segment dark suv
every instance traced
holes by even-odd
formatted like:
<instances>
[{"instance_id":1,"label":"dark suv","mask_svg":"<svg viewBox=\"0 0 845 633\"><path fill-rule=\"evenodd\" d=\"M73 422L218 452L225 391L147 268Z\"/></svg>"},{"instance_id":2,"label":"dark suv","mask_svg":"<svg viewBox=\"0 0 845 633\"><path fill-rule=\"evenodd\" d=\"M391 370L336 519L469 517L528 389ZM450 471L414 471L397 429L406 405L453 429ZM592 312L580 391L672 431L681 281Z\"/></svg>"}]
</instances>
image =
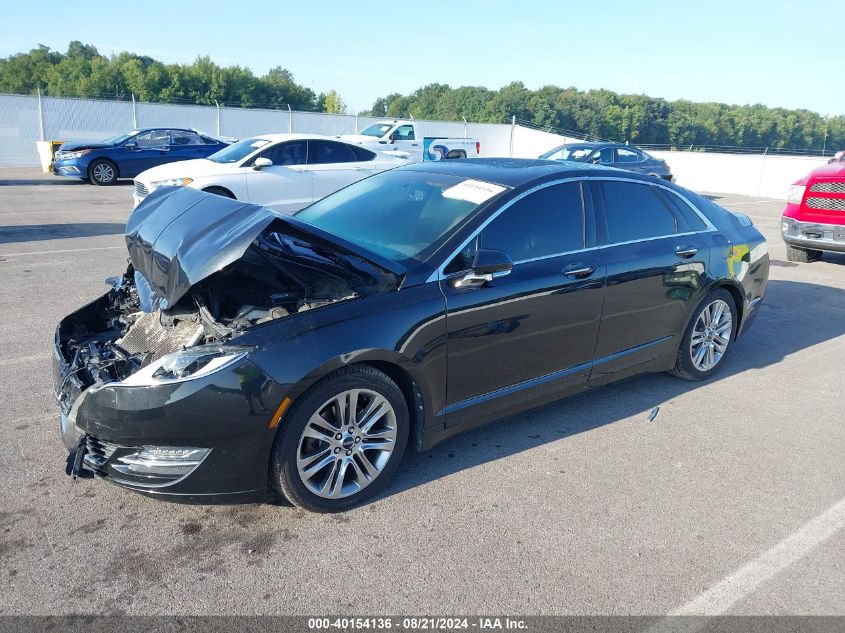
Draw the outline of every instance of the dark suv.
<instances>
[{"instance_id":1,"label":"dark suv","mask_svg":"<svg viewBox=\"0 0 845 633\"><path fill-rule=\"evenodd\" d=\"M663 160L653 157L637 147L616 143L603 142L591 143L580 143L564 144L540 156L541 159L564 161L564 160L603 165L649 175L667 180L673 181L673 177L667 163Z\"/></svg>"}]
</instances>

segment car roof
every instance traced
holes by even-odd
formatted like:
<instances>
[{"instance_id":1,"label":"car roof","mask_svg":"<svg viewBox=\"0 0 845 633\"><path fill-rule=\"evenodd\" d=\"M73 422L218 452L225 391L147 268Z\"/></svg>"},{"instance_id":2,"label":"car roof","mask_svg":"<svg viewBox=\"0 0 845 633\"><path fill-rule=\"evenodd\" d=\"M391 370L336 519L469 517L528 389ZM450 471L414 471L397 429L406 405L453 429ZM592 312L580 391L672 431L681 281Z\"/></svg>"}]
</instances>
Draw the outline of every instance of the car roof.
<instances>
[{"instance_id":1,"label":"car roof","mask_svg":"<svg viewBox=\"0 0 845 633\"><path fill-rule=\"evenodd\" d=\"M566 161L558 161L538 159L500 158L471 158L456 160L444 160L413 164L397 168L397 170L423 171L433 173L449 174L466 178L490 182L514 188L544 180L559 177L598 176L618 176L652 182L653 178L633 172L604 166Z\"/></svg>"},{"instance_id":2,"label":"car roof","mask_svg":"<svg viewBox=\"0 0 845 633\"><path fill-rule=\"evenodd\" d=\"M257 134L246 137L242 140L259 138L267 140L273 143L289 140L327 140L349 144L349 143L335 136L331 136L315 134L295 133L274 133L270 134Z\"/></svg>"}]
</instances>

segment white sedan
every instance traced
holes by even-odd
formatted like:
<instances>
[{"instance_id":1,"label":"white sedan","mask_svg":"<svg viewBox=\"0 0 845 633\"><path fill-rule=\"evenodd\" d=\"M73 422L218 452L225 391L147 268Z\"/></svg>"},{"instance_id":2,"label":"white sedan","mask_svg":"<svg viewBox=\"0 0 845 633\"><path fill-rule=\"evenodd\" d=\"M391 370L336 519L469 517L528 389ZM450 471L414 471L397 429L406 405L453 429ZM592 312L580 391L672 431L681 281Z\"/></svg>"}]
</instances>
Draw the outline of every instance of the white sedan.
<instances>
[{"instance_id":1,"label":"white sedan","mask_svg":"<svg viewBox=\"0 0 845 633\"><path fill-rule=\"evenodd\" d=\"M329 137L297 134L267 134L239 141L203 159L180 161L157 166L141 173L134 180L134 199L136 207L150 192L161 186L186 186L271 208L281 213L290 214L354 182L379 172L406 164L410 161L405 154L391 155L387 152L375 151Z\"/></svg>"}]
</instances>

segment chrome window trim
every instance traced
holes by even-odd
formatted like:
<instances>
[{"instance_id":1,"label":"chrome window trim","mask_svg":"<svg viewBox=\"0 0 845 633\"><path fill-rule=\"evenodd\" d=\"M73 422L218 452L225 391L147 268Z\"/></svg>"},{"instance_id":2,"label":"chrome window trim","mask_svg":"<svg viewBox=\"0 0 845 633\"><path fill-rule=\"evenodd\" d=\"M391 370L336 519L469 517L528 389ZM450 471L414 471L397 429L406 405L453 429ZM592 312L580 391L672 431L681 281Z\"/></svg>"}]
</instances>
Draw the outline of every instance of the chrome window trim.
<instances>
[{"instance_id":1,"label":"chrome window trim","mask_svg":"<svg viewBox=\"0 0 845 633\"><path fill-rule=\"evenodd\" d=\"M627 241L611 243L588 248L562 252L514 262L514 265L583 252L661 239L707 233L717 231L715 226L686 196L659 182L648 182L641 180L616 176L577 176L546 182L539 185L520 194L498 210L478 227L459 247L454 250L434 272L427 278L425 283L447 278L444 272L445 267L496 218L511 206L526 196L547 187L568 182L594 182L611 181L628 182L649 187L657 187L677 196L705 223L706 228L700 230L643 238ZM582 191L582 207L586 210Z\"/></svg>"}]
</instances>

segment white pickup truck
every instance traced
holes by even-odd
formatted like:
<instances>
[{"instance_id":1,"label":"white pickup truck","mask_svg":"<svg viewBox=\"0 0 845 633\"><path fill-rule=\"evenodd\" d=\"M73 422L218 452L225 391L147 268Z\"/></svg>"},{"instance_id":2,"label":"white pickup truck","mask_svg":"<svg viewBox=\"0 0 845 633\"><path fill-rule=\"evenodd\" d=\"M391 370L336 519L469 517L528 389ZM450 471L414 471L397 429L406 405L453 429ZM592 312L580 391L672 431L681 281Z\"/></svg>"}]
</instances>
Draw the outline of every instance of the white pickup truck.
<instances>
[{"instance_id":1,"label":"white pickup truck","mask_svg":"<svg viewBox=\"0 0 845 633\"><path fill-rule=\"evenodd\" d=\"M375 150L407 153L410 160L416 162L473 157L480 156L480 142L473 138L455 138L436 135L426 124L408 120L385 120L373 123L356 134L340 136L342 140L367 146Z\"/></svg>"}]
</instances>

